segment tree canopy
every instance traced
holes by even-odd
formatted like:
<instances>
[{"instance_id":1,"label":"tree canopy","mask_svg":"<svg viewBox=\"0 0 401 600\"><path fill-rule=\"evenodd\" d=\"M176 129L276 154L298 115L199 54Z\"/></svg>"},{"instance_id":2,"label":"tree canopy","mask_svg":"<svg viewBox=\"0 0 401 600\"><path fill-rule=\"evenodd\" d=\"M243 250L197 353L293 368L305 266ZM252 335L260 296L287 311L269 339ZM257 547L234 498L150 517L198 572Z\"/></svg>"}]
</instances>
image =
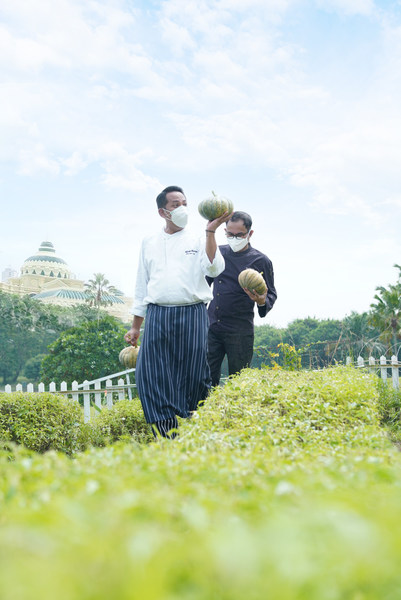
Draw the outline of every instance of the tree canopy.
<instances>
[{"instance_id":1,"label":"tree canopy","mask_svg":"<svg viewBox=\"0 0 401 600\"><path fill-rule=\"evenodd\" d=\"M56 340L60 333L68 328L81 323L97 319L97 311L85 305L70 307L62 307L43 303L30 297L0 292L0 375L5 383L14 383L25 369L25 365L36 357L47 353L48 345ZM30 378L37 370L32 370L33 361L28 368Z\"/></svg>"},{"instance_id":2,"label":"tree canopy","mask_svg":"<svg viewBox=\"0 0 401 600\"><path fill-rule=\"evenodd\" d=\"M110 305L113 303L110 296L116 294L117 290L102 273L95 273L94 278L85 283L85 290L87 298L87 303L91 306L97 308L98 318L99 320L101 307Z\"/></svg>"},{"instance_id":3,"label":"tree canopy","mask_svg":"<svg viewBox=\"0 0 401 600\"><path fill-rule=\"evenodd\" d=\"M392 348L392 352L396 355L398 354L401 338L401 266L396 264L395 266L398 270L398 279L395 285L390 284L387 288L383 286L379 286L375 289L378 293L373 298L377 301L371 305L370 323L375 327L380 330L380 338L386 344L388 348Z\"/></svg>"},{"instance_id":4,"label":"tree canopy","mask_svg":"<svg viewBox=\"0 0 401 600\"><path fill-rule=\"evenodd\" d=\"M51 381L58 383L65 381L69 384L75 380L79 382L96 379L123 370L119 361L119 353L126 344L124 340L126 329L115 317L106 316L98 321L90 321L64 331L55 342L49 346L49 354L43 359L41 369L41 381L48 385Z\"/></svg>"},{"instance_id":5,"label":"tree canopy","mask_svg":"<svg viewBox=\"0 0 401 600\"><path fill-rule=\"evenodd\" d=\"M255 328L255 352L252 366L270 365L275 363L282 364L283 360L283 348L280 344L294 347L300 357L302 366L306 368L318 368L339 362L345 362L347 356L353 357L358 356L364 349L369 354L381 355L385 349L383 345L379 340L380 330L370 324L368 313L359 314L354 312L342 320L329 319L321 320L315 318L297 319L292 322L285 328L277 328L267 325L260 326Z\"/></svg>"}]
</instances>

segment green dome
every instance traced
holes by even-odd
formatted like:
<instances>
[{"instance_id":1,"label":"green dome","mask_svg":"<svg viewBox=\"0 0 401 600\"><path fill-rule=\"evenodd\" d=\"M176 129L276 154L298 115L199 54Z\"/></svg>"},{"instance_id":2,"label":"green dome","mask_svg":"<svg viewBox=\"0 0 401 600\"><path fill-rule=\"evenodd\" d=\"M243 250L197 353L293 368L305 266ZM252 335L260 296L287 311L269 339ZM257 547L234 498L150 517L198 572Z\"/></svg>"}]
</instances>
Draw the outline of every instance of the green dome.
<instances>
[{"instance_id":1,"label":"green dome","mask_svg":"<svg viewBox=\"0 0 401 600\"><path fill-rule=\"evenodd\" d=\"M43 241L45 242L42 242L40 247L38 252L43 251L56 252L52 243L47 241Z\"/></svg>"},{"instance_id":2,"label":"green dome","mask_svg":"<svg viewBox=\"0 0 401 600\"><path fill-rule=\"evenodd\" d=\"M89 298L89 295L84 291L67 289L61 288L62 289L49 290L41 292L32 297L36 299L53 298L60 298L72 300L85 300ZM117 296L106 293L102 295L102 299L113 304L124 304L123 300Z\"/></svg>"},{"instance_id":3,"label":"green dome","mask_svg":"<svg viewBox=\"0 0 401 600\"><path fill-rule=\"evenodd\" d=\"M55 256L51 257L43 255L34 255L32 256L27 258L25 262L30 261L38 261L53 262L62 264L66 264L66 262L62 259Z\"/></svg>"}]
</instances>

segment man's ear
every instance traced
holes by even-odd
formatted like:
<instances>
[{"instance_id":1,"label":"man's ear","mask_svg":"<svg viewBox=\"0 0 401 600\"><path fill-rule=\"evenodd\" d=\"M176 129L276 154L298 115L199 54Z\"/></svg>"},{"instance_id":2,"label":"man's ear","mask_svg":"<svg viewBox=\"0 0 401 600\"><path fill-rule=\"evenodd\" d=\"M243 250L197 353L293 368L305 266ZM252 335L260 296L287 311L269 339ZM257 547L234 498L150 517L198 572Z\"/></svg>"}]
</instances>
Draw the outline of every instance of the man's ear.
<instances>
[{"instance_id":1,"label":"man's ear","mask_svg":"<svg viewBox=\"0 0 401 600\"><path fill-rule=\"evenodd\" d=\"M248 236L250 237L248 239L253 235L254 231L252 230L250 230Z\"/></svg>"},{"instance_id":2,"label":"man's ear","mask_svg":"<svg viewBox=\"0 0 401 600\"><path fill-rule=\"evenodd\" d=\"M159 215L163 218L165 219L167 218L164 211L166 210L163 208L159 208L158 211Z\"/></svg>"}]
</instances>

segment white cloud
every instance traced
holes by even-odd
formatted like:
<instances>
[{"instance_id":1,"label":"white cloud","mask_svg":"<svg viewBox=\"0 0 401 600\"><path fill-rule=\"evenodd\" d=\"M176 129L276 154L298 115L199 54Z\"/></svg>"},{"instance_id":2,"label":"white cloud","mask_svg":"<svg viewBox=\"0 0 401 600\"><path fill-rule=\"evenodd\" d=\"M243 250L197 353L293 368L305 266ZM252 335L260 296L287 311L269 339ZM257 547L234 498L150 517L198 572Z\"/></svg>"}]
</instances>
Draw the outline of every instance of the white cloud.
<instances>
[{"instance_id":1,"label":"white cloud","mask_svg":"<svg viewBox=\"0 0 401 600\"><path fill-rule=\"evenodd\" d=\"M143 194L143 192L151 192L155 194L160 191L161 185L157 178L149 176L142 172L138 167L144 156L147 152L143 151L136 155L132 155L121 149L109 159L104 162L104 169L105 173L102 177L103 184L111 188L115 188L129 191L138 194Z\"/></svg>"},{"instance_id":2,"label":"white cloud","mask_svg":"<svg viewBox=\"0 0 401 600\"><path fill-rule=\"evenodd\" d=\"M182 57L186 52L194 49L196 45L190 33L186 27L178 24L169 18L162 18L160 24L161 26L163 39L175 56Z\"/></svg>"},{"instance_id":3,"label":"white cloud","mask_svg":"<svg viewBox=\"0 0 401 600\"><path fill-rule=\"evenodd\" d=\"M64 168L65 174L69 176L73 176L77 174L81 171L88 165L88 161L84 159L80 152L76 151L69 157L61 161Z\"/></svg>"},{"instance_id":4,"label":"white cloud","mask_svg":"<svg viewBox=\"0 0 401 600\"><path fill-rule=\"evenodd\" d=\"M346 15L358 15L369 16L375 13L375 4L374 0L317 0L316 3L318 7L328 11L334 11Z\"/></svg>"},{"instance_id":5,"label":"white cloud","mask_svg":"<svg viewBox=\"0 0 401 600\"><path fill-rule=\"evenodd\" d=\"M102 178L103 183L109 187L125 190L139 194L149 191L156 193L160 191L162 187L158 179L147 175L132 165L126 168L124 168L122 164L115 165L107 164L105 168L106 173Z\"/></svg>"},{"instance_id":6,"label":"white cloud","mask_svg":"<svg viewBox=\"0 0 401 600\"><path fill-rule=\"evenodd\" d=\"M400 33L396 26L383 25L384 39L390 42L385 54L376 56L372 82L363 98L356 93L351 103L341 89L329 89L304 68L308 57L294 35L286 35L285 22L280 20L293 6L302 7L302 2L251 0L245 4L232 0L168 0L152 13L154 38L140 35L139 24L145 17L138 8L132 12L124 2L92 1L86 4L71 0L41 1L37 7L24 0L18 0L4 8L9 23L0 30L0 60L9 61L10 83L3 86L0 115L1 131L12 140L0 157L17 163L19 172L29 176L39 171L73 177L93 163L103 169L102 183L116 189L155 189L159 184L153 166L163 163L167 167L205 168L243 164L269 167L296 186L310 190L311 199L320 210L344 214L361 210L369 219L378 219L377 203L391 194L390 186L377 197L376 178L386 178L395 188L400 182L399 168L401 115L396 99L399 95ZM320 7L346 14L370 15L375 5L367 0L329 0ZM144 146L152 149L138 164L139 152Z\"/></svg>"},{"instance_id":7,"label":"white cloud","mask_svg":"<svg viewBox=\"0 0 401 600\"><path fill-rule=\"evenodd\" d=\"M39 143L25 148L20 151L18 173L19 175L28 176L34 175L37 173L45 173L52 176L58 175L60 171L60 166L57 160L55 160L48 155L45 148Z\"/></svg>"},{"instance_id":8,"label":"white cloud","mask_svg":"<svg viewBox=\"0 0 401 600\"><path fill-rule=\"evenodd\" d=\"M397 208L401 209L401 196L393 196L395 197L391 197L384 200L382 202L383 205L388 205L391 207Z\"/></svg>"},{"instance_id":9,"label":"white cloud","mask_svg":"<svg viewBox=\"0 0 401 600\"><path fill-rule=\"evenodd\" d=\"M31 71L32 69L36 70L46 64L61 67L68 67L68 61L53 50L51 46L27 37L20 37L12 36L3 25L0 29L0 62L6 69L13 69Z\"/></svg>"}]
</instances>

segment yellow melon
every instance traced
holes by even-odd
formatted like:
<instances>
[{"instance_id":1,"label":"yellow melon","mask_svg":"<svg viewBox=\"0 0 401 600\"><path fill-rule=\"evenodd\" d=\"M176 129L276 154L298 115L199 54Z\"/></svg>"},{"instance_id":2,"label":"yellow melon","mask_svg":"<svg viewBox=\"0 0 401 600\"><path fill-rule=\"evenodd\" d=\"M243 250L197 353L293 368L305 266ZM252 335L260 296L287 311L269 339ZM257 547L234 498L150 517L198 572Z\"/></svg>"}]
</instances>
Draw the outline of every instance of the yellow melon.
<instances>
[{"instance_id":1,"label":"yellow melon","mask_svg":"<svg viewBox=\"0 0 401 600\"><path fill-rule=\"evenodd\" d=\"M126 346L119 354L119 360L124 367L128 369L129 368L135 368L138 354L139 350L139 346Z\"/></svg>"}]
</instances>

